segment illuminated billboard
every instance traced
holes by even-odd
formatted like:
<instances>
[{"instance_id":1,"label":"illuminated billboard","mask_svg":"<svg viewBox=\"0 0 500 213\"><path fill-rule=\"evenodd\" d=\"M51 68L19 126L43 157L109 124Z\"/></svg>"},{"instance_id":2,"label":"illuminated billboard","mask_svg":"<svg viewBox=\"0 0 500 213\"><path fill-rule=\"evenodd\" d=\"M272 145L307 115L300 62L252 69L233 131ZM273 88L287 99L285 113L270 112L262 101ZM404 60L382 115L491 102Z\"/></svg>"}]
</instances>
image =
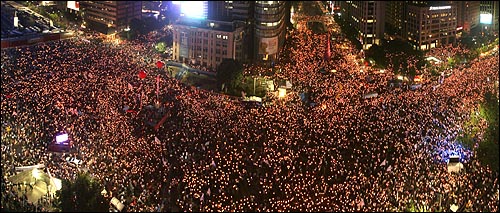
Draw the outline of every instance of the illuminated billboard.
<instances>
[{"instance_id":1,"label":"illuminated billboard","mask_svg":"<svg viewBox=\"0 0 500 213\"><path fill-rule=\"evenodd\" d=\"M56 136L56 143L60 144L61 143L67 142L68 140L68 134L64 134Z\"/></svg>"},{"instance_id":2,"label":"illuminated billboard","mask_svg":"<svg viewBox=\"0 0 500 213\"><path fill-rule=\"evenodd\" d=\"M186 17L198 19L205 19L207 18L208 8L208 2L206 1L180 1L181 12L181 16L182 15Z\"/></svg>"},{"instance_id":3,"label":"illuminated billboard","mask_svg":"<svg viewBox=\"0 0 500 213\"><path fill-rule=\"evenodd\" d=\"M261 38L259 48L259 54L263 54L264 55L269 54L267 55L276 54L278 51L278 36L274 36L276 37L266 38Z\"/></svg>"},{"instance_id":4,"label":"illuminated billboard","mask_svg":"<svg viewBox=\"0 0 500 213\"><path fill-rule=\"evenodd\" d=\"M483 24L492 24L492 14L480 14L480 23Z\"/></svg>"},{"instance_id":5,"label":"illuminated billboard","mask_svg":"<svg viewBox=\"0 0 500 213\"><path fill-rule=\"evenodd\" d=\"M67 1L67 8L74 10L79 11L79 2L75 1Z\"/></svg>"}]
</instances>

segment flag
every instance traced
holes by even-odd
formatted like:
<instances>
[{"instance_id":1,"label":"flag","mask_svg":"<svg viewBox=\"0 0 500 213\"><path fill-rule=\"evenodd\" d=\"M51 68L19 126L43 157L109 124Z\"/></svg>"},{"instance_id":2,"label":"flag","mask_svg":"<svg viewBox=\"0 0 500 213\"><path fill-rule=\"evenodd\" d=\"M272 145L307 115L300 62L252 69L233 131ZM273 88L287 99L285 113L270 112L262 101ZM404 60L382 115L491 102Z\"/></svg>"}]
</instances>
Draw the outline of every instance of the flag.
<instances>
[{"instance_id":1,"label":"flag","mask_svg":"<svg viewBox=\"0 0 500 213\"><path fill-rule=\"evenodd\" d=\"M128 84L128 88L129 90L133 90L133 86L129 83Z\"/></svg>"},{"instance_id":2,"label":"flag","mask_svg":"<svg viewBox=\"0 0 500 213\"><path fill-rule=\"evenodd\" d=\"M392 170L392 166L390 164L386 171L388 172Z\"/></svg>"},{"instance_id":3,"label":"flag","mask_svg":"<svg viewBox=\"0 0 500 213\"><path fill-rule=\"evenodd\" d=\"M200 196L200 201L204 201L204 194L203 192L201 198Z\"/></svg>"},{"instance_id":4,"label":"flag","mask_svg":"<svg viewBox=\"0 0 500 213\"><path fill-rule=\"evenodd\" d=\"M327 47L324 57L325 60L329 60L331 56L330 41L330 34L328 34L327 37Z\"/></svg>"},{"instance_id":5,"label":"flag","mask_svg":"<svg viewBox=\"0 0 500 213\"><path fill-rule=\"evenodd\" d=\"M208 197L209 196L211 195L211 191L210 188L208 188L207 193Z\"/></svg>"},{"instance_id":6,"label":"flag","mask_svg":"<svg viewBox=\"0 0 500 213\"><path fill-rule=\"evenodd\" d=\"M386 160L384 158L384 160L381 164L380 166L382 166L386 165Z\"/></svg>"},{"instance_id":7,"label":"flag","mask_svg":"<svg viewBox=\"0 0 500 213\"><path fill-rule=\"evenodd\" d=\"M160 75L157 75L156 82L157 85L156 92L157 97L159 93L159 87L160 79Z\"/></svg>"},{"instance_id":8,"label":"flag","mask_svg":"<svg viewBox=\"0 0 500 213\"><path fill-rule=\"evenodd\" d=\"M155 135L155 143L156 143L160 144L161 142Z\"/></svg>"}]
</instances>

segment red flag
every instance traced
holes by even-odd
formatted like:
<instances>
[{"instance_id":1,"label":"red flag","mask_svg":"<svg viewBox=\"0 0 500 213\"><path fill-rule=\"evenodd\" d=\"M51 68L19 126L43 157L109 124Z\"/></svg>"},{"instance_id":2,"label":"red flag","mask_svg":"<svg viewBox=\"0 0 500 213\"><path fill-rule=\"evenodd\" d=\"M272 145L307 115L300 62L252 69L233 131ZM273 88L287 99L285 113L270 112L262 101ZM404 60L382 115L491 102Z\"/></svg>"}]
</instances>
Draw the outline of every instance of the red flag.
<instances>
[{"instance_id":1,"label":"red flag","mask_svg":"<svg viewBox=\"0 0 500 213\"><path fill-rule=\"evenodd\" d=\"M159 93L159 87L160 79L160 75L157 75L156 82L157 86L156 93L157 97Z\"/></svg>"},{"instance_id":2,"label":"red flag","mask_svg":"<svg viewBox=\"0 0 500 213\"><path fill-rule=\"evenodd\" d=\"M146 72L141 70L138 75L139 77L140 78L142 79L146 78L146 74L147 76Z\"/></svg>"},{"instance_id":3,"label":"red flag","mask_svg":"<svg viewBox=\"0 0 500 213\"><path fill-rule=\"evenodd\" d=\"M330 34L327 34L327 48L324 56L325 60L329 60L331 57L330 41Z\"/></svg>"},{"instance_id":4,"label":"red flag","mask_svg":"<svg viewBox=\"0 0 500 213\"><path fill-rule=\"evenodd\" d=\"M157 68L161 69L163 67L164 63L162 61L158 60L156 64L157 66Z\"/></svg>"}]
</instances>

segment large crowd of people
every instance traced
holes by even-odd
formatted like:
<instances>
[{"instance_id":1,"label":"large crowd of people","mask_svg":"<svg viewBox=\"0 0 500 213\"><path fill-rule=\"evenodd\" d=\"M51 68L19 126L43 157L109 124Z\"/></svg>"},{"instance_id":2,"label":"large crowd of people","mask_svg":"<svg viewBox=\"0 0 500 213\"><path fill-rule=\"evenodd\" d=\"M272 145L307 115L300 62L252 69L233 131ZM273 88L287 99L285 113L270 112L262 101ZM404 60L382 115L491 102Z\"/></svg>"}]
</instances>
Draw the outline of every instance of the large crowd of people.
<instances>
[{"instance_id":1,"label":"large crowd of people","mask_svg":"<svg viewBox=\"0 0 500 213\"><path fill-rule=\"evenodd\" d=\"M276 100L277 104L249 109L242 106L238 99L209 91L200 90L163 75L160 82L160 100L156 100L156 69L151 68L156 60L146 64L141 56L155 57L148 42L109 46L77 39L72 39L2 50L2 207L11 200L12 190L7 177L13 175L15 167L43 163L57 178L74 179L78 168L69 166L63 159L71 154L83 160L83 167L108 191L107 198L116 197L127 206L127 211L403 211L411 201L433 210L448 210L451 203L472 211L498 211L498 173L478 162L470 150L454 149L467 155L465 174L447 173L445 162L433 160L452 147L457 135L462 131L460 125L477 106L482 94L495 88L494 82L498 82L498 57L487 57L471 62L470 68L458 67L435 91L430 83L415 91L388 87L389 72L375 74L356 62L357 50L342 41L331 41L332 60L324 60L324 53L327 36L304 29L300 31L292 30L272 78L292 80L294 88L285 100ZM54 133L60 130L66 130L78 151L62 155L46 150ZM147 125L146 107L158 101L168 118L157 131ZM310 91L316 107L304 106L297 92ZM247 74L268 74L270 68L244 67ZM364 93L378 91L379 97L363 100ZM139 70L149 71L146 80L136 77ZM139 113L129 113L126 108L134 109ZM366 81L366 75L371 75L371 81Z\"/></svg>"}]
</instances>

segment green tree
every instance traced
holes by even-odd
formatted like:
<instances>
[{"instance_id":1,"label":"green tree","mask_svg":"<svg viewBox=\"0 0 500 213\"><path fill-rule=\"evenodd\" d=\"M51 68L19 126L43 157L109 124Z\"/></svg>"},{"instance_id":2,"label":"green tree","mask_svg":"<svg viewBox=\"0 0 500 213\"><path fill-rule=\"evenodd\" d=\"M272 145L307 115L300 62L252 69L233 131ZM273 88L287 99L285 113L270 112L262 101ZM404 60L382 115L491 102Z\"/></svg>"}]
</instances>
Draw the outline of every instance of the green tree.
<instances>
[{"instance_id":1,"label":"green tree","mask_svg":"<svg viewBox=\"0 0 500 213\"><path fill-rule=\"evenodd\" d=\"M232 90L237 89L240 85L243 78L243 68L242 64L238 61L234 60L235 59L225 58L217 68L217 72L216 77L219 88L223 83L227 89Z\"/></svg>"},{"instance_id":2,"label":"green tree","mask_svg":"<svg viewBox=\"0 0 500 213\"><path fill-rule=\"evenodd\" d=\"M156 44L155 47L156 50L161 53L164 53L166 49L166 45L165 42L160 42Z\"/></svg>"},{"instance_id":3,"label":"green tree","mask_svg":"<svg viewBox=\"0 0 500 213\"><path fill-rule=\"evenodd\" d=\"M385 67L387 66L387 61L384 48L383 47L376 44L373 44L366 52L366 58L373 58L374 61L375 59L376 64L380 66Z\"/></svg>"},{"instance_id":4,"label":"green tree","mask_svg":"<svg viewBox=\"0 0 500 213\"><path fill-rule=\"evenodd\" d=\"M129 25L130 29L130 34L135 36L130 39L134 39L136 35L143 34L145 34L146 28L145 21L141 19L134 18L130 21Z\"/></svg>"},{"instance_id":5,"label":"green tree","mask_svg":"<svg viewBox=\"0 0 500 213\"><path fill-rule=\"evenodd\" d=\"M477 152L477 156L480 161L485 164L490 166L494 170L498 171L499 167L499 146L498 142L499 138L499 104L497 96L491 92L487 92L484 96L484 100L482 104L484 107L484 118L486 119L488 126L484 134L484 140L480 142Z\"/></svg>"},{"instance_id":6,"label":"green tree","mask_svg":"<svg viewBox=\"0 0 500 213\"><path fill-rule=\"evenodd\" d=\"M91 178L88 173L79 173L76 179L72 182L67 180L63 180L62 189L57 192L58 201L56 202L56 206L63 212L104 212L109 210L109 206L101 192L103 188L100 184Z\"/></svg>"}]
</instances>

